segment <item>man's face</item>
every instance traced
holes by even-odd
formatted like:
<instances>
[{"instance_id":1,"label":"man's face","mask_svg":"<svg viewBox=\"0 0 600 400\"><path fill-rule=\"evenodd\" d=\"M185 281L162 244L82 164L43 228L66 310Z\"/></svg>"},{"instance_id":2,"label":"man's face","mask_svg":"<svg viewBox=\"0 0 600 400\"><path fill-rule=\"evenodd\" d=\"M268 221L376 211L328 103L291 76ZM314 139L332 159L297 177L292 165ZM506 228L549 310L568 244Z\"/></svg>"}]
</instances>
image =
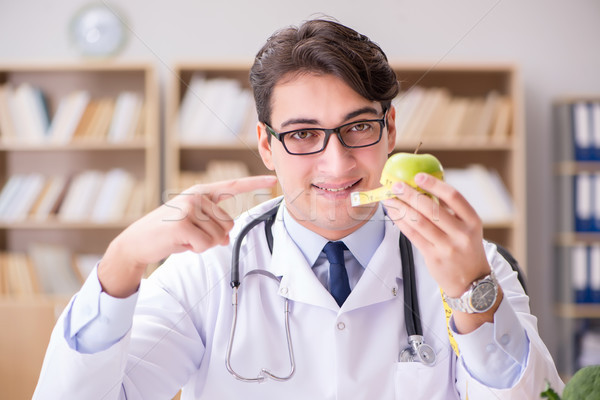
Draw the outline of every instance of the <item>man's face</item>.
<instances>
[{"instance_id":1,"label":"man's face","mask_svg":"<svg viewBox=\"0 0 600 400\"><path fill-rule=\"evenodd\" d=\"M394 108L388 111L386 124L380 142L370 147L350 149L343 146L336 135L332 134L326 147L322 152L310 155L289 155L282 144L273 137L269 146L267 139L268 133L263 124L259 124L259 149L265 165L276 172L285 197L287 207L291 215L302 225L331 240L342 238L356 229L370 217L376 208L376 204L352 208L350 200L350 193L380 187L379 179L388 154L393 150L395 143ZM332 128L351 122L368 119L378 119L384 117L380 103L366 100L340 79L332 75L303 74L283 81L275 86L272 96L271 127L279 133L302 128Z\"/></svg>"}]
</instances>

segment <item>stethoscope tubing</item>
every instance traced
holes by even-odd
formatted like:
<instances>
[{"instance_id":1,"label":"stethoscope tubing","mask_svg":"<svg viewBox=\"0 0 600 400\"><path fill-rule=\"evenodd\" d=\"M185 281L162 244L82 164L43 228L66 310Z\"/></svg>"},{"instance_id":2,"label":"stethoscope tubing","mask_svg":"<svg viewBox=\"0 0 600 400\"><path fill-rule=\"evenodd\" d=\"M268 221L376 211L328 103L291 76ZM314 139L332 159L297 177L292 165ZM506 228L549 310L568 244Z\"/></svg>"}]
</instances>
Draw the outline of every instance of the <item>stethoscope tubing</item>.
<instances>
[{"instance_id":1,"label":"stethoscope tubing","mask_svg":"<svg viewBox=\"0 0 600 400\"><path fill-rule=\"evenodd\" d=\"M240 285L240 251L243 240L252 229L261 223L265 221L265 233L269 249L272 255L273 249L273 243L272 226L281 203L281 199L274 207L251 221L240 231L233 244L231 268L231 286L233 290L232 303L234 310L231 333L226 356L226 368L236 378L245 382L262 382L267 376L277 381L284 381L290 379L295 371L295 364L289 324L289 301L287 297L284 308L286 333L291 367L289 375L284 377L277 376L263 368L257 378L245 378L236 373L231 366L231 354L237 321L237 295ZM399 246L402 265L402 275L403 279L405 322L409 346L401 352L400 357L408 356L405 361L418 361L430 366L435 363L435 353L431 347L424 342L416 285L416 278L412 245L406 236L401 233L399 239ZM255 270L247 274L255 273L271 274L265 271Z\"/></svg>"}]
</instances>

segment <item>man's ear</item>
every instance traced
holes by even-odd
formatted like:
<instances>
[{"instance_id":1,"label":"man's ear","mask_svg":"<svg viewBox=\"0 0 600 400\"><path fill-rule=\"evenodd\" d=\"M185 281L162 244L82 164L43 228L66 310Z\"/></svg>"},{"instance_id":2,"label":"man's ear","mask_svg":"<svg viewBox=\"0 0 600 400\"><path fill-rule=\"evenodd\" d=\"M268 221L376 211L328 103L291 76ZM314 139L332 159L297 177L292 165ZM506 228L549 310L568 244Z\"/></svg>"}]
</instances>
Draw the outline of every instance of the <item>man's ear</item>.
<instances>
[{"instance_id":1,"label":"man's ear","mask_svg":"<svg viewBox=\"0 0 600 400\"><path fill-rule=\"evenodd\" d=\"M272 159L272 151L269 139L269 134L266 129L265 124L261 122L258 122L257 127L258 149L261 156L263 162L267 169L273 171L275 168Z\"/></svg>"},{"instance_id":2,"label":"man's ear","mask_svg":"<svg viewBox=\"0 0 600 400\"><path fill-rule=\"evenodd\" d=\"M386 118L386 123L388 135L388 154L390 154L394 151L396 142L396 137L395 114L395 108L391 105L389 110L387 111Z\"/></svg>"}]
</instances>

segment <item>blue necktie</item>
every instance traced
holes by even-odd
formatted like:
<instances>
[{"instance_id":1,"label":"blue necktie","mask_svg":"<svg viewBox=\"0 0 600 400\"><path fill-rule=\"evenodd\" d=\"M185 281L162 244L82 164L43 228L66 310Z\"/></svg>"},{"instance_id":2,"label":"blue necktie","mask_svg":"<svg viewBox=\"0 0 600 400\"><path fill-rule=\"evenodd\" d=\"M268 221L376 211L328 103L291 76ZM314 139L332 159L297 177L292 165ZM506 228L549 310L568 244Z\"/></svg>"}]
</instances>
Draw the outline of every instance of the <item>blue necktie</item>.
<instances>
[{"instance_id":1,"label":"blue necktie","mask_svg":"<svg viewBox=\"0 0 600 400\"><path fill-rule=\"evenodd\" d=\"M344 302L350 293L350 289L347 271L346 271L343 251L347 248L343 242L328 242L324 247L323 251L324 251L330 264L329 277L329 288L332 295L340 307L341 307Z\"/></svg>"}]
</instances>

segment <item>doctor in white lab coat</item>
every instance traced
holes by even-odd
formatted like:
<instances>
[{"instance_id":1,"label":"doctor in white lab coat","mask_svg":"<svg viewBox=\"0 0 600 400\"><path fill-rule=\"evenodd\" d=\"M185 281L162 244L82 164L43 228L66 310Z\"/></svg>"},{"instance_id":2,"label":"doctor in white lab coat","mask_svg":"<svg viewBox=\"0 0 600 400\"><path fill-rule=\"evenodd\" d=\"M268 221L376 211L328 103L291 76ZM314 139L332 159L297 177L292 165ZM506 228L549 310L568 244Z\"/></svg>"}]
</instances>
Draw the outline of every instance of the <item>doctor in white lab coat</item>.
<instances>
[{"instance_id":1,"label":"doctor in white lab coat","mask_svg":"<svg viewBox=\"0 0 600 400\"><path fill-rule=\"evenodd\" d=\"M290 300L289 326L295 365L293 376L282 382L267 378L260 383L243 383L225 368L233 318L230 278L232 243L246 223L274 206L276 199L261 205L234 221L215 205L223 194L233 194L273 185L274 177L259 177L195 187L134 223L112 241L100 263L63 313L52 335L34 399L169 399L183 387L182 399L528 399L536 399L548 380L558 391L563 387L550 356L537 332L536 319L529 312L528 299L508 263L482 237L481 221L465 200L449 185L423 173L417 177L419 187L439 198L439 203L406 185L395 185L396 199L357 208L350 207L350 193L377 187L383 164L395 145L395 111L390 102L398 92L397 80L380 48L363 36L335 22L316 20L276 33L259 53L251 74L259 116L258 133L260 154L266 166L275 171L285 197L272 226L274 246L270 254L263 222L248 232L240 253L241 283L235 336L231 350L230 365L241 376L255 379L263 368L283 377L291 371L283 305ZM436 353L435 365L399 361L399 354L408 344L404 316L403 267L398 246L400 231L411 240L424 339ZM440 290L457 298L475 281L495 271L498 283L498 294L491 309L477 314L455 311L447 323ZM339 304L329 292L328 262L321 250L328 241L343 241L348 250L343 251L351 293ZM173 254L148 280L141 280L146 265ZM262 274L245 275L251 270L267 270L276 280ZM449 329L457 343L458 353L452 349Z\"/></svg>"}]
</instances>

